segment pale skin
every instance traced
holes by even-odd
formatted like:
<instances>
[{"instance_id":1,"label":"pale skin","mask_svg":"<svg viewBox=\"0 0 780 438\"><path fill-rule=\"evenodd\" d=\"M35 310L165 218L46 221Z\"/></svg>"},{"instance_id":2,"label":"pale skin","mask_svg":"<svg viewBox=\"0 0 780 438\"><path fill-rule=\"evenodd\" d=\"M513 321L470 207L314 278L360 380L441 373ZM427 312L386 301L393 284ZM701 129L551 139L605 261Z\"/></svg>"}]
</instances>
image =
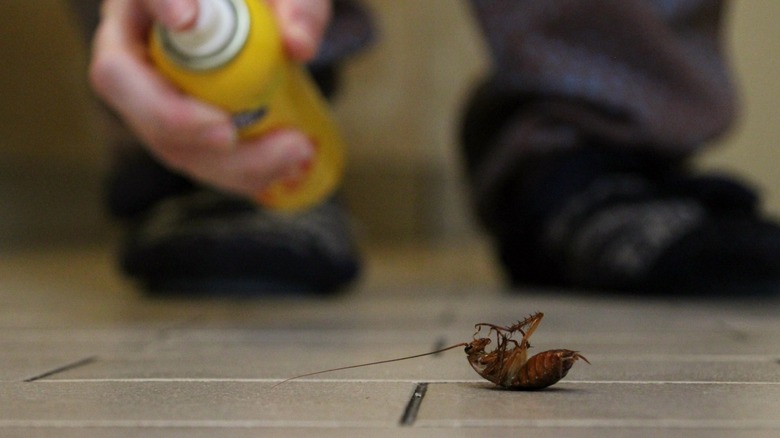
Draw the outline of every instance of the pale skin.
<instances>
[{"instance_id":1,"label":"pale skin","mask_svg":"<svg viewBox=\"0 0 780 438\"><path fill-rule=\"evenodd\" d=\"M183 30L193 25L197 17L198 0L104 0L101 11L101 20L95 36L90 67L90 81L97 94L118 113L154 156L171 168L204 183L239 195L252 196L260 192L271 182L297 172L313 156L313 146L302 132L292 130L279 130L255 139L239 139L228 113L181 93L157 72L147 57L147 37L151 24L156 21L173 30ZM268 2L280 25L284 47L291 59L305 63L315 55L332 12L330 0L253 0Z\"/></svg>"}]
</instances>

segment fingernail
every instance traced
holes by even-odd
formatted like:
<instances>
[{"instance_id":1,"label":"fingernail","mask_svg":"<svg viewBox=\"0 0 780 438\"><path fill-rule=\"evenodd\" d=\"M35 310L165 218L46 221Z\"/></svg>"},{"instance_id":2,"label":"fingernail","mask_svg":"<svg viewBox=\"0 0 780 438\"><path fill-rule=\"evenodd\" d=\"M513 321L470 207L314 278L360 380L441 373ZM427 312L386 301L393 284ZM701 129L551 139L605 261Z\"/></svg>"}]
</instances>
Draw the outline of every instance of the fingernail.
<instances>
[{"instance_id":1,"label":"fingernail","mask_svg":"<svg viewBox=\"0 0 780 438\"><path fill-rule=\"evenodd\" d=\"M289 155L289 162L296 167L300 167L300 166L310 162L314 157L314 148L310 141L308 140L295 143L295 147L290 148Z\"/></svg>"},{"instance_id":2,"label":"fingernail","mask_svg":"<svg viewBox=\"0 0 780 438\"><path fill-rule=\"evenodd\" d=\"M310 30L305 23L294 23L286 30L287 38L291 41L294 52L292 55L302 61L307 60L315 55L316 47L315 39Z\"/></svg>"},{"instance_id":3,"label":"fingernail","mask_svg":"<svg viewBox=\"0 0 780 438\"><path fill-rule=\"evenodd\" d=\"M164 0L163 7L165 24L175 30L179 30L186 27L194 22L198 11L194 6L196 3L190 0Z\"/></svg>"},{"instance_id":4,"label":"fingernail","mask_svg":"<svg viewBox=\"0 0 780 438\"><path fill-rule=\"evenodd\" d=\"M287 183L291 183L299 181L308 174L314 162L314 154L312 149L308 148L310 152L301 152L299 156L295 160L291 162L281 180Z\"/></svg>"}]
</instances>

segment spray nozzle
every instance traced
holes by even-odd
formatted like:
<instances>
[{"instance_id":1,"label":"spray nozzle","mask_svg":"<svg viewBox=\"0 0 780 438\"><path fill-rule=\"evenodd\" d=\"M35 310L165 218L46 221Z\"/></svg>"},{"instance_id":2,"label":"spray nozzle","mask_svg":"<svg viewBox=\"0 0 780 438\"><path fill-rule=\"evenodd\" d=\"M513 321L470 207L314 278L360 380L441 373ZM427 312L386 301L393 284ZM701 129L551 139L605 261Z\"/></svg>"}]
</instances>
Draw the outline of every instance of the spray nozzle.
<instances>
[{"instance_id":1,"label":"spray nozzle","mask_svg":"<svg viewBox=\"0 0 780 438\"><path fill-rule=\"evenodd\" d=\"M173 31L157 26L157 31L170 55L175 61L190 68L204 70L219 67L233 58L243 47L248 37L250 29L249 13L244 0L198 0L198 16L196 22L191 28L180 31Z\"/></svg>"}]
</instances>

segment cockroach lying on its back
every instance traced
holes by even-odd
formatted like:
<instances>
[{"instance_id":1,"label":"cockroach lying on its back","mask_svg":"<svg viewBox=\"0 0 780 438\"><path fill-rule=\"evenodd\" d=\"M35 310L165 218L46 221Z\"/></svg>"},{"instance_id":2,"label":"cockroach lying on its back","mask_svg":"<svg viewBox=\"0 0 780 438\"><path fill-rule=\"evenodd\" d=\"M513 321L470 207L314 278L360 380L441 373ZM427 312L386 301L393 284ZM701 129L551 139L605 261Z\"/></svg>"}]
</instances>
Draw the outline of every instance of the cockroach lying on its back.
<instances>
[{"instance_id":1,"label":"cockroach lying on its back","mask_svg":"<svg viewBox=\"0 0 780 438\"><path fill-rule=\"evenodd\" d=\"M549 350L537 354L528 359L529 339L540 323L544 314L539 312L509 327L502 327L486 323L476 324L477 334L484 327L489 327L489 332L496 332L497 347L488 353L484 349L491 342L490 338L476 338L464 347L469 363L476 372L484 378L501 387L520 390L528 390L541 389L554 384L566 376L576 360L581 359L587 363L591 363L578 352L564 349ZM523 335L519 342L511 337L518 331Z\"/></svg>"},{"instance_id":2,"label":"cockroach lying on its back","mask_svg":"<svg viewBox=\"0 0 780 438\"><path fill-rule=\"evenodd\" d=\"M553 385L567 375L576 360L581 359L590 364L588 360L576 351L561 349L545 351L537 354L528 359L529 339L540 323L544 315L538 312L521 321L507 327L486 323L475 324L476 334L471 342L457 344L431 352L399 358L337 368L310 373L293 377L276 384L274 387L291 380L336 371L406 360L436 354L459 347L464 347L470 365L482 377L500 387L515 390L537 390ZM493 341L489 338L492 332L496 337L496 347L489 351L485 348ZM477 338L477 336L483 328L488 328L488 337ZM519 341L512 337L518 332L523 336Z\"/></svg>"}]
</instances>

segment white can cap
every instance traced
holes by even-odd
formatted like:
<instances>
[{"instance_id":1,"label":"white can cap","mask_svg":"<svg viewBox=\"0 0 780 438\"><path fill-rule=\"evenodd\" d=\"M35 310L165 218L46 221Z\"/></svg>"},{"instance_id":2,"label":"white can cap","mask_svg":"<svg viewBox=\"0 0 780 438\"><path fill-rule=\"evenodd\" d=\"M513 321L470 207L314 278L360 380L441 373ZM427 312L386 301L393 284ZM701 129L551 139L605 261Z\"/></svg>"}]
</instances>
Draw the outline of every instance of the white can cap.
<instances>
[{"instance_id":1,"label":"white can cap","mask_svg":"<svg viewBox=\"0 0 780 438\"><path fill-rule=\"evenodd\" d=\"M227 0L198 0L198 15L197 20L193 27L184 31L169 31L169 40L172 46L183 55L196 58L210 56L227 46L235 34L237 22L236 13L234 9Z\"/></svg>"},{"instance_id":2,"label":"white can cap","mask_svg":"<svg viewBox=\"0 0 780 438\"><path fill-rule=\"evenodd\" d=\"M158 27L157 31L161 34L169 55L181 64L190 68L201 69L215 68L229 61L241 50L248 36L250 27L249 12L245 0L198 0L198 18L192 28L182 31L172 31Z\"/></svg>"}]
</instances>

